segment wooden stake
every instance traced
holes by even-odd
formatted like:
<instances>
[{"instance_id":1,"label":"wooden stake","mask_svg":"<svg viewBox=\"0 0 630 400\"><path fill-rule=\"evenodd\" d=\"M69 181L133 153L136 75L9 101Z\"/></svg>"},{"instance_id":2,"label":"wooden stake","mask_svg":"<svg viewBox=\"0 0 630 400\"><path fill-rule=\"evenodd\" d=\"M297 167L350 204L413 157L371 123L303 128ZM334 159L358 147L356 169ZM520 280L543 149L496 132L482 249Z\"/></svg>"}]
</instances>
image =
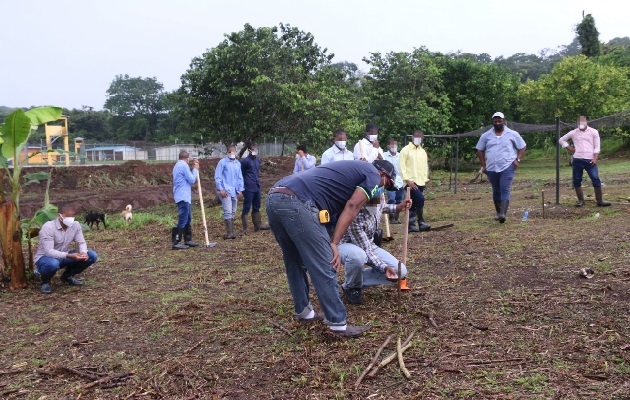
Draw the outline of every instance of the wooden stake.
<instances>
[{"instance_id":1,"label":"wooden stake","mask_svg":"<svg viewBox=\"0 0 630 400\"><path fill-rule=\"evenodd\" d=\"M389 335L386 340L380 347L368 366L358 378L356 382L355 383L355 389L357 389L361 382L367 374L372 367L374 366L380 355L382 351L387 345L391 340L393 337L393 335Z\"/></svg>"},{"instance_id":2,"label":"wooden stake","mask_svg":"<svg viewBox=\"0 0 630 400\"><path fill-rule=\"evenodd\" d=\"M542 192L542 218L545 219L545 193L543 189Z\"/></svg>"},{"instance_id":3,"label":"wooden stake","mask_svg":"<svg viewBox=\"0 0 630 400\"><path fill-rule=\"evenodd\" d=\"M400 337L398 337L397 342L397 356L400 368L403 373L407 379L410 379L411 375L407 368L405 367L404 360L402 354L401 342Z\"/></svg>"},{"instance_id":4,"label":"wooden stake","mask_svg":"<svg viewBox=\"0 0 630 400\"><path fill-rule=\"evenodd\" d=\"M198 189L201 209L205 240L205 246L203 247L210 248L216 246L216 242L210 243L209 241L207 225L206 220L205 210L203 200L202 189L200 181L201 177L200 176L200 171L198 171L197 185Z\"/></svg>"}]
</instances>

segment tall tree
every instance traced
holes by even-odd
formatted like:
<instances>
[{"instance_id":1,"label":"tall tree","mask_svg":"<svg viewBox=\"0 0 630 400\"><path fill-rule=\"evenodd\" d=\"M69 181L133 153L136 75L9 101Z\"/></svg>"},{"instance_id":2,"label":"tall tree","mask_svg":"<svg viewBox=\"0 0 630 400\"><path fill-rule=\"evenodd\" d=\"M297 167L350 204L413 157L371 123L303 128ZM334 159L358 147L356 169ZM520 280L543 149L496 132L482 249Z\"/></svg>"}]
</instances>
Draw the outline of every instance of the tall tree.
<instances>
[{"instance_id":1,"label":"tall tree","mask_svg":"<svg viewBox=\"0 0 630 400\"><path fill-rule=\"evenodd\" d=\"M163 109L162 103L164 95L163 85L155 77L149 78L133 77L126 74L116 76L107 91L107 97L104 108L113 114L112 123L119 139L151 141L152 133L156 131L159 115Z\"/></svg>"},{"instance_id":2,"label":"tall tree","mask_svg":"<svg viewBox=\"0 0 630 400\"><path fill-rule=\"evenodd\" d=\"M601 44L599 41L599 33L596 27L594 19L591 14L587 14L583 19L581 23L576 26L576 31L579 42L582 48L582 54L588 57L595 57L601 54Z\"/></svg>"}]
</instances>

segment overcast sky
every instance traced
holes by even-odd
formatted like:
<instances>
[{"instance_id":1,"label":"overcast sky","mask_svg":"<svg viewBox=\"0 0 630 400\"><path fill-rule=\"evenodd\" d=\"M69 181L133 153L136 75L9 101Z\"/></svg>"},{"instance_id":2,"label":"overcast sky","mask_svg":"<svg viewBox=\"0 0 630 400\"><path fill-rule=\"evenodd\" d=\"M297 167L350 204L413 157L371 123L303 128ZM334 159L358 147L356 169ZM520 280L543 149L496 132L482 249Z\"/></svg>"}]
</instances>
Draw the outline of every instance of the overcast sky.
<instances>
[{"instance_id":1,"label":"overcast sky","mask_svg":"<svg viewBox=\"0 0 630 400\"><path fill-rule=\"evenodd\" d=\"M1 6L0 105L15 107L53 105L78 109L84 105L102 109L108 87L117 74L128 74L133 77L155 77L170 91L178 88L192 58L202 54L222 41L225 33L240 31L246 22L256 27L275 26L282 22L312 33L320 46L335 54L335 61L356 62L365 72L366 66L360 61L372 52L409 51L422 46L436 52L488 53L493 57L524 53L538 53L543 49L569 44L575 35L574 26L581 21L583 9L594 16L601 41L630 35L630 0L406 0L402 1L350 0L234 0L230 1L202 0L27 0L11 1L3 0Z\"/></svg>"}]
</instances>

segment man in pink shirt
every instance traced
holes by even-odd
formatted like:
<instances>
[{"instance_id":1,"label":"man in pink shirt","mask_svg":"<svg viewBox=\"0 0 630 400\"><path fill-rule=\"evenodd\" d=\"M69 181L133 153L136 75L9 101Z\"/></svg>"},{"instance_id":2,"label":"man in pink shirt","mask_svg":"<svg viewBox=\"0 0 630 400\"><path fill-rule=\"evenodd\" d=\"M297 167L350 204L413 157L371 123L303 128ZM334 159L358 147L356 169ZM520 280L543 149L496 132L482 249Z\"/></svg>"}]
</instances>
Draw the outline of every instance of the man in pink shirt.
<instances>
[{"instance_id":1,"label":"man in pink shirt","mask_svg":"<svg viewBox=\"0 0 630 400\"><path fill-rule=\"evenodd\" d=\"M575 207L582 207L584 204L584 197L581 185L584 169L587 173L592 181L598 206L603 207L612 205L611 203L603 201L601 186L601 181L599 177L597 164L600 151L600 139L598 131L588 126L586 117L580 116L578 119L578 128L571 131L566 134L559 139L559 143L573 155L573 185L575 189L578 200ZM570 138L574 145L569 145L568 141Z\"/></svg>"}]
</instances>

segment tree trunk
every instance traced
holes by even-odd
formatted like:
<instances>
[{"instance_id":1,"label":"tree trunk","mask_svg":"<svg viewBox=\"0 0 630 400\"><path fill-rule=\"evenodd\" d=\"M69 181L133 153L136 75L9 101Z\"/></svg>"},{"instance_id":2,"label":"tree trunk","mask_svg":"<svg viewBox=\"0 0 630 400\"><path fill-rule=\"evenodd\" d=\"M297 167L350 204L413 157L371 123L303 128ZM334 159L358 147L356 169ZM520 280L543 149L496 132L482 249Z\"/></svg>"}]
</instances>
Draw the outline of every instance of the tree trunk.
<instances>
[{"instance_id":1,"label":"tree trunk","mask_svg":"<svg viewBox=\"0 0 630 400\"><path fill-rule=\"evenodd\" d=\"M24 288L27 286L24 257L21 240L22 236L20 221L14 201L9 200L0 204L0 239L2 250L2 257L4 265L4 273L9 267L11 271L11 280L9 288L13 290Z\"/></svg>"}]
</instances>

